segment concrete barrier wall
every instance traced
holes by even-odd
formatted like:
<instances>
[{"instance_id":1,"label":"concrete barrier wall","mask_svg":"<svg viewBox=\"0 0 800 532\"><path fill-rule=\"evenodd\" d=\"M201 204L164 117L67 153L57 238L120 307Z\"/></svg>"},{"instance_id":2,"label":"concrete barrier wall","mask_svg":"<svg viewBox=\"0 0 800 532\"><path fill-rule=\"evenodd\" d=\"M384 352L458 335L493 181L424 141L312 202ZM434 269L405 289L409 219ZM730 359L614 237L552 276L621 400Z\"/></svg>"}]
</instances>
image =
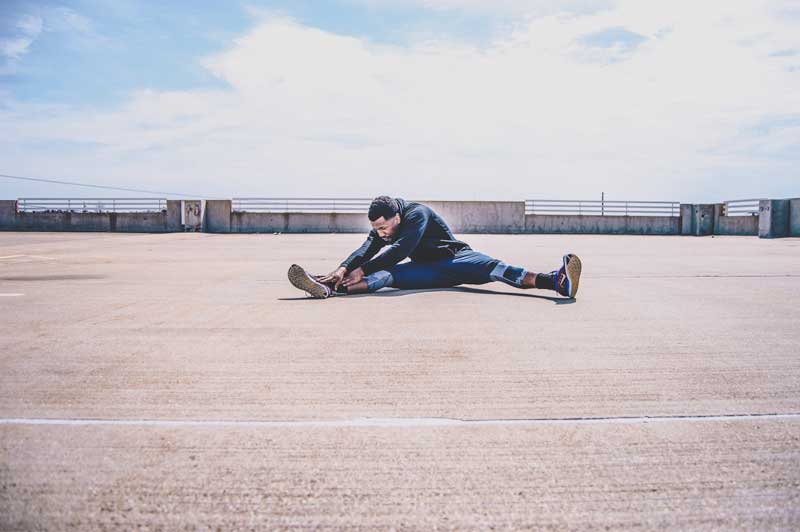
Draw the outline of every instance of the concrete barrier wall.
<instances>
[{"instance_id":1,"label":"concrete barrier wall","mask_svg":"<svg viewBox=\"0 0 800 532\"><path fill-rule=\"evenodd\" d=\"M680 217L642 217L608 216L549 215L525 215L525 232L530 233L602 234L641 234L664 235L680 235L681 227Z\"/></svg>"},{"instance_id":2,"label":"concrete barrier wall","mask_svg":"<svg viewBox=\"0 0 800 532\"><path fill-rule=\"evenodd\" d=\"M159 233L175 231L181 229L175 224L174 213L165 212L153 213L93 213L71 212L16 212L15 204L12 213L7 206L8 202L3 202L0 206L0 230L25 231L80 232L130 232Z\"/></svg>"},{"instance_id":3,"label":"concrete barrier wall","mask_svg":"<svg viewBox=\"0 0 800 532\"><path fill-rule=\"evenodd\" d=\"M352 233L368 232L371 228L366 213L353 214L331 213L263 213L233 212L230 216L230 232L250 232L325 233L329 232ZM454 232L461 233L524 233L524 202L439 201L421 201L432 208L443 217ZM215 220L225 217L221 207L218 216L214 216ZM215 222L214 227L221 227L225 222Z\"/></svg>"},{"instance_id":4,"label":"concrete barrier wall","mask_svg":"<svg viewBox=\"0 0 800 532\"><path fill-rule=\"evenodd\" d=\"M720 216L716 219L715 230L715 235L744 236L757 236L758 232L759 216Z\"/></svg>"},{"instance_id":5,"label":"concrete barrier wall","mask_svg":"<svg viewBox=\"0 0 800 532\"><path fill-rule=\"evenodd\" d=\"M789 210L790 212L790 236L796 237L800 237L800 198L794 198L789 200L790 206Z\"/></svg>"},{"instance_id":6,"label":"concrete barrier wall","mask_svg":"<svg viewBox=\"0 0 800 532\"><path fill-rule=\"evenodd\" d=\"M70 226L69 220L67 213L59 212L57 213L17 213L13 230L20 231L70 231Z\"/></svg>"},{"instance_id":7,"label":"concrete barrier wall","mask_svg":"<svg viewBox=\"0 0 800 532\"><path fill-rule=\"evenodd\" d=\"M366 214L332 213L266 213L232 212L230 218L230 231L236 233L259 233L270 232L293 233L359 233L368 232L371 228Z\"/></svg>"},{"instance_id":8,"label":"concrete barrier wall","mask_svg":"<svg viewBox=\"0 0 800 532\"><path fill-rule=\"evenodd\" d=\"M167 214L163 212L159 213L110 213L113 221L115 217L115 222L112 222L112 231L125 232L133 232L152 233L167 232Z\"/></svg>"},{"instance_id":9,"label":"concrete barrier wall","mask_svg":"<svg viewBox=\"0 0 800 532\"><path fill-rule=\"evenodd\" d=\"M680 204L680 217L592 216L568 215L525 215L525 202L437 201L420 200L443 216L453 231L460 234L479 233L523 233L705 235L758 235L763 237L800 236L800 198L789 200L764 200L760 206L761 216L722 217L722 204ZM75 212L17 213L15 200L0 200L0 230L48 231L174 232L184 230L181 221L181 200L168 200L166 211L158 213L81 213ZM366 233L371 227L365 214L319 213L253 213L231 212L231 200L207 200L205 212L205 230L211 232L257 233L262 232L301 233Z\"/></svg>"},{"instance_id":10,"label":"concrete barrier wall","mask_svg":"<svg viewBox=\"0 0 800 532\"><path fill-rule=\"evenodd\" d=\"M107 232L112 230L112 217L106 213L66 213L65 220L66 226L65 231L86 232Z\"/></svg>"},{"instance_id":11,"label":"concrete barrier wall","mask_svg":"<svg viewBox=\"0 0 800 532\"><path fill-rule=\"evenodd\" d=\"M418 200L418 202L423 203L442 216L453 232L462 234L477 233L523 233L525 229L525 202L503 201L433 201Z\"/></svg>"}]
</instances>

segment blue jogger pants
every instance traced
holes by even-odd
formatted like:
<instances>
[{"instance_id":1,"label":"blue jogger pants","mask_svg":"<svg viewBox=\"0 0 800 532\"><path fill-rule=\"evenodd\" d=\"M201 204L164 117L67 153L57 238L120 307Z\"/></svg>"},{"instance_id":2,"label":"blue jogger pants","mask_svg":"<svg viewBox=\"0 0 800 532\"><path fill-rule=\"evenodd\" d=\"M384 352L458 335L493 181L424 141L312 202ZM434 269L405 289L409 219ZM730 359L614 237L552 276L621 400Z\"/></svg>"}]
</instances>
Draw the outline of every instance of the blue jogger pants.
<instances>
[{"instance_id":1,"label":"blue jogger pants","mask_svg":"<svg viewBox=\"0 0 800 532\"><path fill-rule=\"evenodd\" d=\"M463 284L485 284L495 280L491 275L496 266L502 262L498 260L473 250L461 250L453 257L431 262L409 262L398 264L384 270L372 273L364 278L371 292L387 286L402 289L418 289L451 287Z\"/></svg>"}]
</instances>

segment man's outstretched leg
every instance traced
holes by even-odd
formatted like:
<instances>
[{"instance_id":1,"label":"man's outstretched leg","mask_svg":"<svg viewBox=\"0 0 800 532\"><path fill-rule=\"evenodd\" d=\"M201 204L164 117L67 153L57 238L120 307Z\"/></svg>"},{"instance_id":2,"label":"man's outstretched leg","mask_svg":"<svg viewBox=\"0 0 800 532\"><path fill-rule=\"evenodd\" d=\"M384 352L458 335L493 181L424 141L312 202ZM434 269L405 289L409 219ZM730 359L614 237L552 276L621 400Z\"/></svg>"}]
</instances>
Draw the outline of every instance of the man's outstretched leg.
<instances>
[{"instance_id":1,"label":"man's outstretched leg","mask_svg":"<svg viewBox=\"0 0 800 532\"><path fill-rule=\"evenodd\" d=\"M495 281L499 281L523 289L533 288L554 290L565 297L574 298L578 290L582 266L580 259L575 254L567 254L562 257L562 266L557 270L547 273L533 273L519 267L507 265L501 261L494 268L490 274L490 278Z\"/></svg>"}]
</instances>

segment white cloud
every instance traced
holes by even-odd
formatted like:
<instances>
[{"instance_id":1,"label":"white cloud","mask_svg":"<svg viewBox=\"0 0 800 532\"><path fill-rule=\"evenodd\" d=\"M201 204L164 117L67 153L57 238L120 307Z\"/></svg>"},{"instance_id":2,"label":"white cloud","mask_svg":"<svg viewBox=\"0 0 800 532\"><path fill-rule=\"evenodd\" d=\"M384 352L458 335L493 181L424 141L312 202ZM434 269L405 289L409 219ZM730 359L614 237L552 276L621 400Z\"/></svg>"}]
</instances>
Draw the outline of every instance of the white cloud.
<instances>
[{"instance_id":1,"label":"white cloud","mask_svg":"<svg viewBox=\"0 0 800 532\"><path fill-rule=\"evenodd\" d=\"M610 8L613 4L613 0L495 0L491 1L481 0L349 0L350 3L363 5L374 8L391 7L418 7L440 12L457 11L479 14L508 15L543 16L558 13L591 13Z\"/></svg>"},{"instance_id":2,"label":"white cloud","mask_svg":"<svg viewBox=\"0 0 800 532\"><path fill-rule=\"evenodd\" d=\"M44 14L46 22L45 27L47 31L81 34L91 34L93 30L91 19L69 8L63 7L53 7L44 10Z\"/></svg>"},{"instance_id":3,"label":"white cloud","mask_svg":"<svg viewBox=\"0 0 800 532\"><path fill-rule=\"evenodd\" d=\"M62 7L38 7L33 12L20 15L13 26L15 33L4 39L0 39L0 54L6 59L5 64L0 65L0 73L8 75L14 73L20 61L30 50L32 45L43 33L52 32L69 34L85 39L94 36L90 19L68 8Z\"/></svg>"},{"instance_id":4,"label":"white cloud","mask_svg":"<svg viewBox=\"0 0 800 532\"><path fill-rule=\"evenodd\" d=\"M41 17L30 15L23 15L17 22L16 27L26 35L32 36L36 36L42 31L43 25L43 21Z\"/></svg>"},{"instance_id":5,"label":"white cloud","mask_svg":"<svg viewBox=\"0 0 800 532\"><path fill-rule=\"evenodd\" d=\"M0 54L6 58L13 61L18 60L27 53L31 45L36 39L42 31L43 23L42 18L30 15L23 15L15 24L18 34L12 37L0 40Z\"/></svg>"},{"instance_id":6,"label":"white cloud","mask_svg":"<svg viewBox=\"0 0 800 532\"><path fill-rule=\"evenodd\" d=\"M29 38L17 38L15 39L9 39L0 41L0 53L10 59L18 59L26 53L33 39Z\"/></svg>"},{"instance_id":7,"label":"white cloud","mask_svg":"<svg viewBox=\"0 0 800 532\"><path fill-rule=\"evenodd\" d=\"M221 53L204 59L204 66L231 86L227 91L138 92L126 106L114 112L34 107L18 104L0 114L0 121L14 124L15 138L0 144L0 157L18 173L113 180L142 188L154 186L224 195L368 196L384 192L420 198L465 198L596 197L603 190L613 198L644 199L721 200L730 195L765 195L797 186L800 148L796 124L751 131L770 117L800 116L800 73L791 71L798 58L774 53L800 48L798 21L774 17L774 1L647 3L624 0L611 9L587 15L563 14L532 18L486 49L436 41L404 47L384 46L303 26L284 17L267 18ZM634 48L608 39L608 47L586 38L617 28L641 36ZM64 140L83 148L55 154L29 147Z\"/></svg>"}]
</instances>

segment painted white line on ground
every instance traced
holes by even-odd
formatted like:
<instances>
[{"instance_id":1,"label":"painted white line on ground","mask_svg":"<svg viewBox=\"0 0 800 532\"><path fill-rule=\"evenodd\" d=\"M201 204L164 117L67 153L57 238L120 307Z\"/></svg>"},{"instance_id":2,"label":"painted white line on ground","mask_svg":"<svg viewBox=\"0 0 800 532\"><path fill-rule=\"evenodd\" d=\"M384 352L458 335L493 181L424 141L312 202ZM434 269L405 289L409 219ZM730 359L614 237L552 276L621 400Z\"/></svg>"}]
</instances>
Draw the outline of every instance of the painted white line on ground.
<instances>
[{"instance_id":1,"label":"painted white line on ground","mask_svg":"<svg viewBox=\"0 0 800 532\"><path fill-rule=\"evenodd\" d=\"M611 417L512 419L495 419L467 420L447 418L359 418L334 420L280 421L236 420L171 420L149 419L91 419L69 418L0 418L0 425L64 425L75 426L98 425L123 426L202 427L225 427L294 428L397 427L403 428L418 427L432 427L503 426L514 425L519 426L587 424L639 424L681 421L693 422L714 421L751 421L781 419L800 419L800 413L780 414L686 415Z\"/></svg>"},{"instance_id":2,"label":"painted white line on ground","mask_svg":"<svg viewBox=\"0 0 800 532\"><path fill-rule=\"evenodd\" d=\"M24 296L24 294L20 293L0 293L0 297L17 297Z\"/></svg>"},{"instance_id":3,"label":"painted white line on ground","mask_svg":"<svg viewBox=\"0 0 800 532\"><path fill-rule=\"evenodd\" d=\"M0 260L8 259L21 258L26 257L24 258L29 258L49 260L55 260L54 258L50 257L34 255L30 255L23 254L19 255L0 256Z\"/></svg>"}]
</instances>

